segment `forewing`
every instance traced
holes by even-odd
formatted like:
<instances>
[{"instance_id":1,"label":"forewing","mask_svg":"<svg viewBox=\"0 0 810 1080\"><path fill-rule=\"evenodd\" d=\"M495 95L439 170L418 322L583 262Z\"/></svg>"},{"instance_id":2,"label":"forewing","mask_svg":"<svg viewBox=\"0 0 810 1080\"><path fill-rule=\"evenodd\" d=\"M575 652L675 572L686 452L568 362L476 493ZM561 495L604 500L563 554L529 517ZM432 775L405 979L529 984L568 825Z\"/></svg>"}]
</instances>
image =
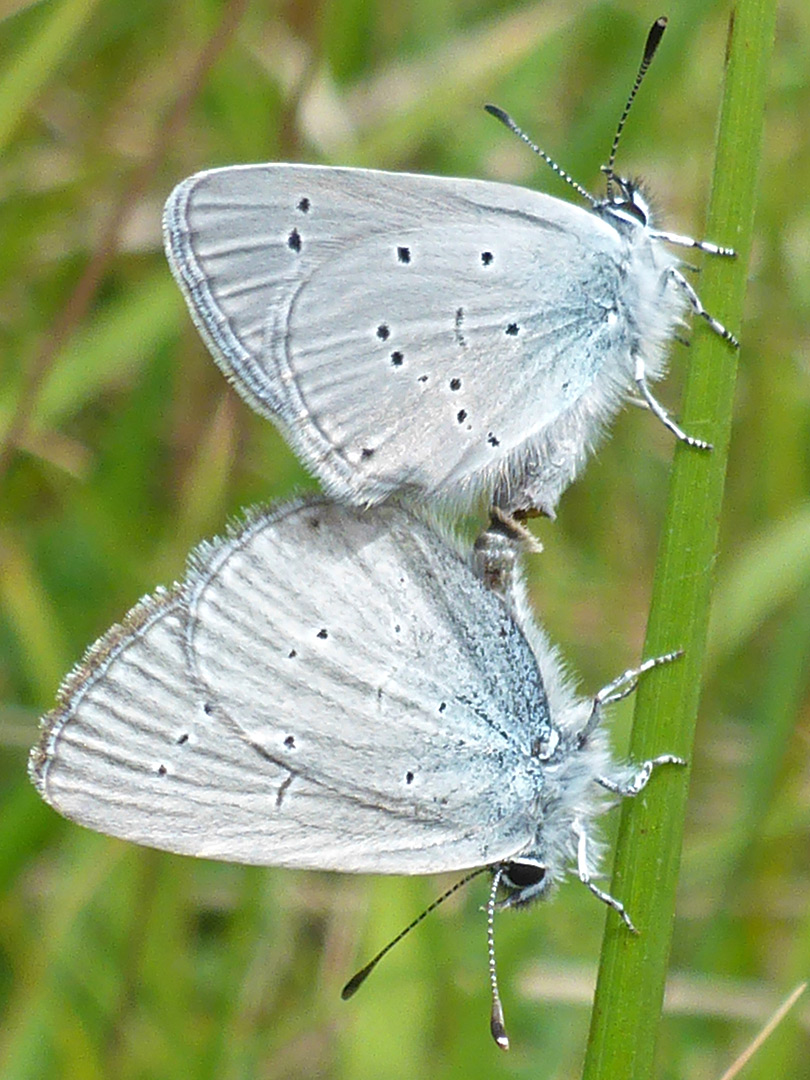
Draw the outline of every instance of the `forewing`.
<instances>
[{"instance_id":1,"label":"forewing","mask_svg":"<svg viewBox=\"0 0 810 1080\"><path fill-rule=\"evenodd\" d=\"M540 677L530 648L498 598L484 589L457 555L423 525L391 506L365 514L318 501L260 516L224 540L199 550L185 585L141 604L123 627L107 636L69 681L58 709L50 716L32 770L43 796L65 815L102 831L173 851L250 863L356 871L418 873L480 865L523 849L533 833L531 782L523 775L534 737L547 732L548 715Z\"/></svg>"},{"instance_id":2,"label":"forewing","mask_svg":"<svg viewBox=\"0 0 810 1080\"><path fill-rule=\"evenodd\" d=\"M332 491L355 501L375 501L409 483L436 491L485 486L515 453L578 400L599 372L613 332L607 318L615 292L616 234L604 222L581 208L523 188L478 181L309 166L271 165L212 170L180 184L168 202L165 217L167 250L194 317L220 365L255 408L280 420L295 448Z\"/></svg>"}]
</instances>

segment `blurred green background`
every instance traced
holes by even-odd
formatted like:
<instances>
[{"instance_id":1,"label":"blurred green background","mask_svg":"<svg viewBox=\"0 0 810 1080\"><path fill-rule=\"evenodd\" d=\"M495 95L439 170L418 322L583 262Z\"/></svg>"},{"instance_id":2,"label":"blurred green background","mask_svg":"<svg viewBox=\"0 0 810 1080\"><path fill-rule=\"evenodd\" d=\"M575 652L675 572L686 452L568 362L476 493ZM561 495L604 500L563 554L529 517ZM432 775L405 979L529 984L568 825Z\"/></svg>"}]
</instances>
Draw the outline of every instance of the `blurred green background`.
<instances>
[{"instance_id":1,"label":"blurred green background","mask_svg":"<svg viewBox=\"0 0 810 1080\"><path fill-rule=\"evenodd\" d=\"M512 1052L501 1056L489 1037L483 878L451 901L397 948L350 1004L338 999L344 979L450 882L446 879L371 879L248 869L162 855L101 837L64 822L40 802L25 777L26 753L62 677L94 638L156 584L181 576L187 551L244 506L312 486L277 434L230 391L195 332L162 254L159 213L171 186L200 167L251 161L295 159L520 181L569 198L559 181L480 108L489 99L503 106L578 180L598 192L602 165L650 23L665 9L656 3L329 0L295 3L199 0L63 0L35 5L7 0L0 28L0 1037L0 1077L19 1078L550 1077L579 1076L604 912L585 889L568 882L550 903L497 919L498 958ZM810 303L810 9L803 0L785 0L778 21L716 593L683 864L668 1003L656 1075L688 1080L719 1077L780 1001L810 970L810 809L808 659L810 652L810 391L807 320ZM546 550L532 565L537 611L590 694L640 656L673 440L648 414L627 408L578 483L563 497L558 520L533 524ZM647 178L665 226L700 237L711 169L729 1L672 0L669 28L624 136L618 169ZM801 1003L743 1075L769 1078L810 1076L810 1005ZM660 397L676 409L689 352L678 344ZM614 745L626 746L629 707L613 713Z\"/></svg>"}]
</instances>

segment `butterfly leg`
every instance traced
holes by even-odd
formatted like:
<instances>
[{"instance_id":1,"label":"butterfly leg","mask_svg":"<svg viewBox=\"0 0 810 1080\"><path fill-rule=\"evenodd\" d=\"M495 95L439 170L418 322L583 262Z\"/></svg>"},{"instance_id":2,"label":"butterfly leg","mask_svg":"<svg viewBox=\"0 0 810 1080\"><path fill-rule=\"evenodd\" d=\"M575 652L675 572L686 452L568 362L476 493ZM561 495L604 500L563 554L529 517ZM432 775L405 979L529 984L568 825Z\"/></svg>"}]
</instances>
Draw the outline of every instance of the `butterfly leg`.
<instances>
[{"instance_id":1,"label":"butterfly leg","mask_svg":"<svg viewBox=\"0 0 810 1080\"><path fill-rule=\"evenodd\" d=\"M633 933L638 932L622 903L614 897L597 886L592 880L588 865L587 835L580 822L574 822L572 828L577 841L577 871L579 879L597 898L610 907L620 916L629 930Z\"/></svg>"},{"instance_id":2,"label":"butterfly leg","mask_svg":"<svg viewBox=\"0 0 810 1080\"><path fill-rule=\"evenodd\" d=\"M739 340L705 309L695 290L680 271L674 267L670 267L666 272L672 280L685 294L695 314L701 317L708 323L712 330L735 348L739 348Z\"/></svg>"},{"instance_id":3,"label":"butterfly leg","mask_svg":"<svg viewBox=\"0 0 810 1080\"><path fill-rule=\"evenodd\" d=\"M636 359L634 379L645 403L656 416L673 434L678 440L698 449L711 450L712 446L707 442L688 435L669 415L665 408L659 403L652 393L647 383L645 366L642 358L639 354ZM691 288L686 281L682 279L687 287Z\"/></svg>"},{"instance_id":4,"label":"butterfly leg","mask_svg":"<svg viewBox=\"0 0 810 1080\"><path fill-rule=\"evenodd\" d=\"M646 786L655 768L666 764L687 765L686 760L678 756L670 754L664 754L642 762L635 772L626 780L621 782L602 776L597 777L597 783L607 790L621 797L633 797L639 794Z\"/></svg>"},{"instance_id":5,"label":"butterfly leg","mask_svg":"<svg viewBox=\"0 0 810 1080\"><path fill-rule=\"evenodd\" d=\"M735 258L737 253L734 249L717 245L710 241L696 239L680 234L657 230L649 230L649 234L654 238L678 246L701 250L710 254Z\"/></svg>"},{"instance_id":6,"label":"butterfly leg","mask_svg":"<svg viewBox=\"0 0 810 1080\"><path fill-rule=\"evenodd\" d=\"M653 668L674 661L683 655L682 650L677 650L646 660L637 668L628 669L600 690L594 697L591 712L585 725L578 736L577 744L581 748L587 741L589 736L599 725L603 708L619 701L630 695L636 689L640 676Z\"/></svg>"}]
</instances>

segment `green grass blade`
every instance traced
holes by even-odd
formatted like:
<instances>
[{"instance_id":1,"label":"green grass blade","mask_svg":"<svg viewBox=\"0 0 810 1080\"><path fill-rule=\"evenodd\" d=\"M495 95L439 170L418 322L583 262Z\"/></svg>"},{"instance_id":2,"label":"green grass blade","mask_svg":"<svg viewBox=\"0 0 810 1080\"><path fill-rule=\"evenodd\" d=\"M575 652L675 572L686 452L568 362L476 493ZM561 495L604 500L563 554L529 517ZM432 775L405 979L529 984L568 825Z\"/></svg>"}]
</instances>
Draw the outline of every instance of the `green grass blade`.
<instances>
[{"instance_id":1,"label":"green grass blade","mask_svg":"<svg viewBox=\"0 0 810 1080\"><path fill-rule=\"evenodd\" d=\"M685 659L650 674L639 688L630 753L637 761L665 750L690 756L698 707L714 563L730 433L737 355L706 328L696 325L682 420L689 432L713 442L714 452L704 455L681 445L676 447L667 514L659 551L645 653L649 657L681 646ZM612 890L627 906L641 934L631 938L614 914L608 916L584 1073L585 1080L646 1080L651 1076L672 935L674 905L689 775L672 769L655 778L649 795L623 805ZM753 226L755 191L775 17L775 0L741 0L733 14L707 235L719 243L731 244L739 251L736 264L708 258L701 280L702 302L734 331L740 324Z\"/></svg>"}]
</instances>

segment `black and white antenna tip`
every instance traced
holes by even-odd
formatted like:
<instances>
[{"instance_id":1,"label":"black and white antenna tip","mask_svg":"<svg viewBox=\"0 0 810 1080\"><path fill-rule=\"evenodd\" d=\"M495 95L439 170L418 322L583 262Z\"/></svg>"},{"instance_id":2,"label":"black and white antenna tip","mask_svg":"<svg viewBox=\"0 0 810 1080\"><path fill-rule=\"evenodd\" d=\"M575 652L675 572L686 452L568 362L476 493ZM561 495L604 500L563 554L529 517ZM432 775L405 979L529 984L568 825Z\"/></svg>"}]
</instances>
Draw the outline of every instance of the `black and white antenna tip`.
<instances>
[{"instance_id":1,"label":"black and white antenna tip","mask_svg":"<svg viewBox=\"0 0 810 1080\"><path fill-rule=\"evenodd\" d=\"M493 1039L500 1049L505 1051L509 1049L510 1045L506 1032L503 1012L500 1000L495 1000L492 1004L490 1027Z\"/></svg>"}]
</instances>

